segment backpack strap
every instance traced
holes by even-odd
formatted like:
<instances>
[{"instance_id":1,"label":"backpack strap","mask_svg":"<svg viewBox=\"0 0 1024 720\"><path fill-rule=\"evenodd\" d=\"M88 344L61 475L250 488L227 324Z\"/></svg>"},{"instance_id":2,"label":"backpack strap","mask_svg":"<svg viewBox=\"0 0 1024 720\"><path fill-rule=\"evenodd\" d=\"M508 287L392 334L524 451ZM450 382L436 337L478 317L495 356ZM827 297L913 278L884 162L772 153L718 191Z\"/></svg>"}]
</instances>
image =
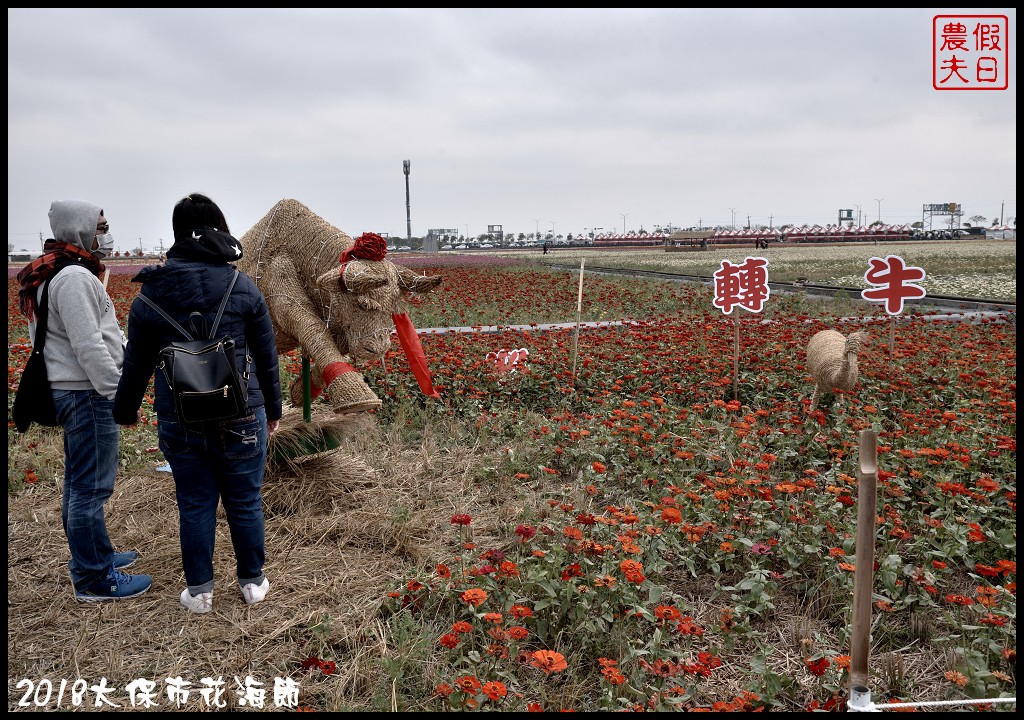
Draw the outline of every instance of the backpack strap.
<instances>
[{"instance_id":1,"label":"backpack strap","mask_svg":"<svg viewBox=\"0 0 1024 720\"><path fill-rule=\"evenodd\" d=\"M238 276L239 270L236 268L220 305L211 330L209 338L215 340L215 334ZM155 310L176 329L186 337L188 341L193 341L194 337L189 333L162 309L147 297L140 292L138 297Z\"/></svg>"},{"instance_id":2,"label":"backpack strap","mask_svg":"<svg viewBox=\"0 0 1024 720\"><path fill-rule=\"evenodd\" d=\"M147 297L140 292L138 297L155 310L175 328L185 336L189 342L195 340L190 334L161 308Z\"/></svg>"},{"instance_id":3,"label":"backpack strap","mask_svg":"<svg viewBox=\"0 0 1024 720\"><path fill-rule=\"evenodd\" d=\"M229 284L226 292L222 300L212 326L209 338L213 340L217 329L238 276L239 270L236 268Z\"/></svg>"},{"instance_id":4,"label":"backpack strap","mask_svg":"<svg viewBox=\"0 0 1024 720\"><path fill-rule=\"evenodd\" d=\"M44 351L47 331L48 319L48 294L50 279L43 282L42 298L36 309L36 325L32 352L42 354Z\"/></svg>"}]
</instances>

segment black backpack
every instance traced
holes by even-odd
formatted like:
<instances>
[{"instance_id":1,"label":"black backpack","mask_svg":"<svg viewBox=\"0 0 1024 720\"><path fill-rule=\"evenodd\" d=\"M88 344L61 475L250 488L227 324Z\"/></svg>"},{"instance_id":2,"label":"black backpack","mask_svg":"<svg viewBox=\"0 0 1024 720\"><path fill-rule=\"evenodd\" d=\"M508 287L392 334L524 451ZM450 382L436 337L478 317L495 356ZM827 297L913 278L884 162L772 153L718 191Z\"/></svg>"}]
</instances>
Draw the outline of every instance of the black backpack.
<instances>
[{"instance_id":1,"label":"black backpack","mask_svg":"<svg viewBox=\"0 0 1024 720\"><path fill-rule=\"evenodd\" d=\"M248 381L251 358L247 352L245 373L239 373L235 361L235 342L231 336L214 337L239 272L237 268L218 309L208 340L195 339L162 309L140 292L139 297L186 337L187 341L174 342L160 351L160 368L172 392L177 419L184 423L197 423L237 418L248 413ZM198 335L196 321L204 322L200 313L194 312L189 315L193 331Z\"/></svg>"}]
</instances>

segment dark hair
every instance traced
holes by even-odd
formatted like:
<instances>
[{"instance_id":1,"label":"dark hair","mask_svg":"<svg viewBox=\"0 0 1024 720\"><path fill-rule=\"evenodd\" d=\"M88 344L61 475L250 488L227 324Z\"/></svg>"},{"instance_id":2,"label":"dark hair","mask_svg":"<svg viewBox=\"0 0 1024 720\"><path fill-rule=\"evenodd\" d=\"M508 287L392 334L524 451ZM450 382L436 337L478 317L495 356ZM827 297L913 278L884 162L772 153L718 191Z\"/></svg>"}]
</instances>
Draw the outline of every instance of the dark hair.
<instances>
[{"instance_id":1,"label":"dark hair","mask_svg":"<svg viewBox=\"0 0 1024 720\"><path fill-rule=\"evenodd\" d=\"M209 227L227 233L231 233L222 210L207 196L197 193L192 193L181 199L175 206L172 215L172 227L175 241L188 238L193 230L203 227Z\"/></svg>"}]
</instances>

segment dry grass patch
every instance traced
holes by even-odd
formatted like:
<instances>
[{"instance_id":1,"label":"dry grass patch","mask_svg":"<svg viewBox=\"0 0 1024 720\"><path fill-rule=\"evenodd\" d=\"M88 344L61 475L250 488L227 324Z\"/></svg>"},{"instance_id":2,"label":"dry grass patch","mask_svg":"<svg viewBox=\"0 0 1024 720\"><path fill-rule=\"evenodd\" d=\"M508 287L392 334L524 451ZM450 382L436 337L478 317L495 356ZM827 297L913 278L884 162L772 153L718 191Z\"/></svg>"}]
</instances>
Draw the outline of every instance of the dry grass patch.
<instances>
[{"instance_id":1,"label":"dry grass patch","mask_svg":"<svg viewBox=\"0 0 1024 720\"><path fill-rule=\"evenodd\" d=\"M345 422L347 434L335 450L268 466L265 487L267 574L273 586L265 603L247 607L237 587L229 531L221 509L216 538L214 609L209 615L192 615L179 605L178 596L184 585L178 540L178 521L172 474L151 469L119 477L106 515L109 531L117 549L137 549L143 557L130 571L153 575L153 587L138 599L86 605L75 601L67 567L69 552L61 525L59 483L40 482L9 498L8 603L9 710L20 710L14 684L22 678L97 682L102 676L117 689L111 699L127 705L126 684L138 678L156 681L161 692L165 678L179 676L198 686L204 676L226 680L228 707L237 707L234 678L250 675L269 689L265 710L273 710L273 678L289 676L301 685L300 702L321 709L369 709L374 702L386 706L389 682L378 661L393 651L379 611L387 596L410 572L458 552L459 534L448 522L453 512L472 512L484 525L497 526L494 506L479 500L471 475L479 460L472 449L440 448L427 439L417 447L389 441L370 417ZM302 672L301 662L312 655L336 661L337 673ZM195 692L182 709L206 709ZM159 709L170 709L165 694Z\"/></svg>"}]
</instances>

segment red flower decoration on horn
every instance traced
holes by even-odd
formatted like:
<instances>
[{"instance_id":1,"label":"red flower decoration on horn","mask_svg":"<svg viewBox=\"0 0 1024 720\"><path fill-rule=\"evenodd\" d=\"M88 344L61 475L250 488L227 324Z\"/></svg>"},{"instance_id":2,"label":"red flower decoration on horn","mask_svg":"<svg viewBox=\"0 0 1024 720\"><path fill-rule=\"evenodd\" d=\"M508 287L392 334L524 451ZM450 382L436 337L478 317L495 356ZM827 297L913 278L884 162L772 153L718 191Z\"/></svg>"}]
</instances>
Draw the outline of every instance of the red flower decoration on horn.
<instances>
[{"instance_id":1,"label":"red flower decoration on horn","mask_svg":"<svg viewBox=\"0 0 1024 720\"><path fill-rule=\"evenodd\" d=\"M343 252L340 257L340 262L345 263L354 258L376 261L384 260L387 250L386 240L379 234L370 232L362 234L354 240L353 246Z\"/></svg>"}]
</instances>

